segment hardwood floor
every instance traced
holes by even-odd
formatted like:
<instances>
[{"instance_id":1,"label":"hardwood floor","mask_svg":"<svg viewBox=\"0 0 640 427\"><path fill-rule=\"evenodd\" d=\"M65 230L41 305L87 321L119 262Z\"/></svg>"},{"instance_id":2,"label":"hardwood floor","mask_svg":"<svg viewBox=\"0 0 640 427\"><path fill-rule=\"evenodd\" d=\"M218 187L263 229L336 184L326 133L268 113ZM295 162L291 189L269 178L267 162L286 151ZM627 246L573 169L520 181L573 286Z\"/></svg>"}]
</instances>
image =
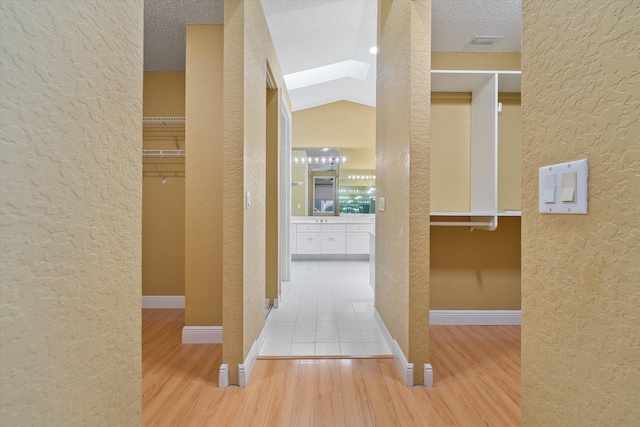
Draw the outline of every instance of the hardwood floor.
<instances>
[{"instance_id":1,"label":"hardwood floor","mask_svg":"<svg viewBox=\"0 0 640 427\"><path fill-rule=\"evenodd\" d=\"M261 360L257 361L248 387L218 388L217 380L222 354L222 345L181 345L181 330L184 323L184 310L143 310L142 318L143 426L278 426L328 426L332 427L389 426L520 426L520 327L431 326L431 352L435 378L435 388L414 387L408 389L402 384L391 359Z\"/></svg>"}]
</instances>

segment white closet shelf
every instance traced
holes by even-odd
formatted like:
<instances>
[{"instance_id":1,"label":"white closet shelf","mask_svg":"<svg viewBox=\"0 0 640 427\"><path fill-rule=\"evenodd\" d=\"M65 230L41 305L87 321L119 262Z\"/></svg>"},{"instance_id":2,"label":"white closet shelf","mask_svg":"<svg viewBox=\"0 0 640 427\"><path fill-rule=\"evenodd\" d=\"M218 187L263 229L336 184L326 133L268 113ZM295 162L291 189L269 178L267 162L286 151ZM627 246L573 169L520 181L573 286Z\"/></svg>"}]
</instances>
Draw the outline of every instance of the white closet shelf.
<instances>
[{"instance_id":1,"label":"white closet shelf","mask_svg":"<svg viewBox=\"0 0 640 427\"><path fill-rule=\"evenodd\" d=\"M491 212L458 212L460 211L452 212L430 212L430 216L437 217L489 217L496 216L505 217L509 216L514 217L518 217L522 215L520 210L509 211Z\"/></svg>"},{"instance_id":2,"label":"white closet shelf","mask_svg":"<svg viewBox=\"0 0 640 427\"><path fill-rule=\"evenodd\" d=\"M143 117L143 128L146 129L185 129L185 117Z\"/></svg>"}]
</instances>

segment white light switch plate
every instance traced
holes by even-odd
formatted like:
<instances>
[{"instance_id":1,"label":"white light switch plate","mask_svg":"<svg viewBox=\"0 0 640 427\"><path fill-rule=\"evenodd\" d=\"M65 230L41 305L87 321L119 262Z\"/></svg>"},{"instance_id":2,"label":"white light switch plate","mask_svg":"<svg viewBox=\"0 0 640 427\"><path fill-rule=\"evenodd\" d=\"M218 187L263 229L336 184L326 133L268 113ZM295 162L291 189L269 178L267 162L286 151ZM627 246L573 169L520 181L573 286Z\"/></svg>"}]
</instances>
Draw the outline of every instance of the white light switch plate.
<instances>
[{"instance_id":1,"label":"white light switch plate","mask_svg":"<svg viewBox=\"0 0 640 427\"><path fill-rule=\"evenodd\" d=\"M539 168L539 212L546 214L588 214L588 159L546 166ZM553 194L553 202L551 200L550 194ZM572 201L562 201L574 199Z\"/></svg>"}]
</instances>

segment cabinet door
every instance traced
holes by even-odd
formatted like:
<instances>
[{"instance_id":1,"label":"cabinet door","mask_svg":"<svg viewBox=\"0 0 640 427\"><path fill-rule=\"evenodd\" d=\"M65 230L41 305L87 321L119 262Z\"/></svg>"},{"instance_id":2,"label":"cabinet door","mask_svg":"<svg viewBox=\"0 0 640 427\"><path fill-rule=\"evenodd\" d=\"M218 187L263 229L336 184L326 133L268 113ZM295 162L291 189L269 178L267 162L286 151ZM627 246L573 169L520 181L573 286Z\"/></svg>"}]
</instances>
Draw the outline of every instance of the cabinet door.
<instances>
[{"instance_id":1,"label":"cabinet door","mask_svg":"<svg viewBox=\"0 0 640 427\"><path fill-rule=\"evenodd\" d=\"M346 238L346 254L369 254L369 233L347 233Z\"/></svg>"},{"instance_id":2,"label":"cabinet door","mask_svg":"<svg viewBox=\"0 0 640 427\"><path fill-rule=\"evenodd\" d=\"M322 254L345 254L345 233L322 233Z\"/></svg>"},{"instance_id":3,"label":"cabinet door","mask_svg":"<svg viewBox=\"0 0 640 427\"><path fill-rule=\"evenodd\" d=\"M317 254L321 253L321 244L320 233L303 233L297 232L297 254Z\"/></svg>"}]
</instances>

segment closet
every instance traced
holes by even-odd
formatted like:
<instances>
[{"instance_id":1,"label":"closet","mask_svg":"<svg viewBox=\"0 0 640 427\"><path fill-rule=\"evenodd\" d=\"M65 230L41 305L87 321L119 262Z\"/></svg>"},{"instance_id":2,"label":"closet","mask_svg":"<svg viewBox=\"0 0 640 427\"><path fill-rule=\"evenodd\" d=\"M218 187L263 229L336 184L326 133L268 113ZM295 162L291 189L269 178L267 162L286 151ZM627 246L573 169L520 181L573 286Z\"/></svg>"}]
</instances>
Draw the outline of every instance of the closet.
<instances>
[{"instance_id":1,"label":"closet","mask_svg":"<svg viewBox=\"0 0 640 427\"><path fill-rule=\"evenodd\" d=\"M520 310L520 210L521 206L520 80L520 71L432 70L431 75L431 213L431 310Z\"/></svg>"}]
</instances>

